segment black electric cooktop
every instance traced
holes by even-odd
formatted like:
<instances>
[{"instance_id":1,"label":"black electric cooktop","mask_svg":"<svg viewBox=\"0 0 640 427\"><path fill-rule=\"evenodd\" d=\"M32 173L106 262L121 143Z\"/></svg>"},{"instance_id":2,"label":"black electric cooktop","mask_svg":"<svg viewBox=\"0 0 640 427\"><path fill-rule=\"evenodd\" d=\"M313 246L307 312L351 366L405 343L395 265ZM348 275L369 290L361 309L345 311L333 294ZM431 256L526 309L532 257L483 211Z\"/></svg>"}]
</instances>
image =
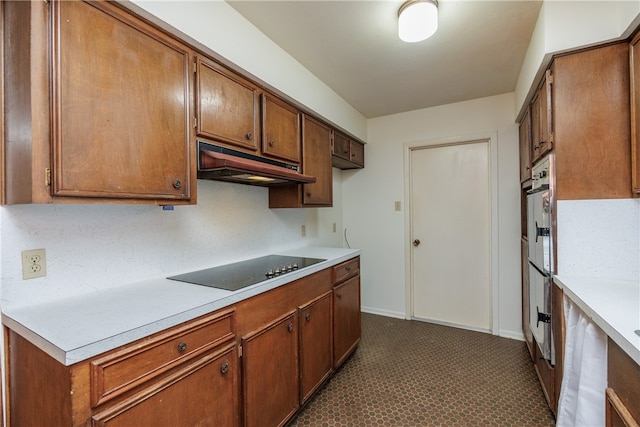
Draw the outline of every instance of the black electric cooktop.
<instances>
[{"instance_id":1,"label":"black electric cooktop","mask_svg":"<svg viewBox=\"0 0 640 427\"><path fill-rule=\"evenodd\" d=\"M233 291L262 282L271 278L285 274L307 267L326 260L322 259L277 255L270 255L261 257L183 274L169 277L168 279Z\"/></svg>"}]
</instances>

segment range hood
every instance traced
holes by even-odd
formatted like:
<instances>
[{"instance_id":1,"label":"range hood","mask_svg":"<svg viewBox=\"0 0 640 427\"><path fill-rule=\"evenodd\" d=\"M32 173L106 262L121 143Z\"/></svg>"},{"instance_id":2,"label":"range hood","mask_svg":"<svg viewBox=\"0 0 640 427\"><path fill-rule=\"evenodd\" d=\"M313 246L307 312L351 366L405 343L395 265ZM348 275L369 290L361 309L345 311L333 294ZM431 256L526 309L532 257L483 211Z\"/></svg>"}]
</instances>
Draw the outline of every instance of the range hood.
<instances>
[{"instance_id":1,"label":"range hood","mask_svg":"<svg viewBox=\"0 0 640 427\"><path fill-rule=\"evenodd\" d=\"M238 151L202 142L198 143L199 150L197 178L201 179L218 180L260 186L288 185L306 183L312 183L316 181L315 177L303 174L298 171L299 166Z\"/></svg>"}]
</instances>

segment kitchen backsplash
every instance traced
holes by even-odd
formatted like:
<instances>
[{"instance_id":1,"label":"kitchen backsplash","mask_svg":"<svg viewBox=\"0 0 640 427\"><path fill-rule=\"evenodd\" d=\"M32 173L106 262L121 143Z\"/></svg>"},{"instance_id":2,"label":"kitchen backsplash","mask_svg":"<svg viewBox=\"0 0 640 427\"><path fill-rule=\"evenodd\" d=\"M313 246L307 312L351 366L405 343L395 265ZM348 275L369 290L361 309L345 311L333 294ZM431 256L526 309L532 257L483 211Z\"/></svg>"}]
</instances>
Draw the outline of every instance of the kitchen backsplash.
<instances>
[{"instance_id":1,"label":"kitchen backsplash","mask_svg":"<svg viewBox=\"0 0 640 427\"><path fill-rule=\"evenodd\" d=\"M319 230L318 224L324 221L338 223L338 231L342 227L340 208L324 208L320 214L314 209L268 209L268 192L266 188L198 180L198 204L194 206L175 206L174 211L163 211L162 207L151 205L107 204L61 205L23 205L0 207L2 306L22 306L63 298L142 280L162 277L308 245L341 247L341 233L334 233L326 226ZM22 280L21 250L46 248L47 277ZM301 236L301 225L306 225L306 237Z\"/></svg>"},{"instance_id":2,"label":"kitchen backsplash","mask_svg":"<svg viewBox=\"0 0 640 427\"><path fill-rule=\"evenodd\" d=\"M558 256L558 274L565 276L574 276L628 280L640 280L640 199L615 199L613 200L590 200L568 201L562 200L557 202Z\"/></svg>"}]
</instances>

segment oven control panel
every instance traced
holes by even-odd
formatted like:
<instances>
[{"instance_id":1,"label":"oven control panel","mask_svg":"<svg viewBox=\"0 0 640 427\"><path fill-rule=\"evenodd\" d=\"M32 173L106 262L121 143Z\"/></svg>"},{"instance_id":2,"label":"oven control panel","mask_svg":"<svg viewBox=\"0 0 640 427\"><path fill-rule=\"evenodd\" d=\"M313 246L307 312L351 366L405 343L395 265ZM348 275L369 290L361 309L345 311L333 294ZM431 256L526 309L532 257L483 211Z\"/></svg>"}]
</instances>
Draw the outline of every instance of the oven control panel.
<instances>
[{"instance_id":1,"label":"oven control panel","mask_svg":"<svg viewBox=\"0 0 640 427\"><path fill-rule=\"evenodd\" d=\"M532 190L542 189L549 188L550 172L550 166L549 157L546 157L532 167Z\"/></svg>"}]
</instances>

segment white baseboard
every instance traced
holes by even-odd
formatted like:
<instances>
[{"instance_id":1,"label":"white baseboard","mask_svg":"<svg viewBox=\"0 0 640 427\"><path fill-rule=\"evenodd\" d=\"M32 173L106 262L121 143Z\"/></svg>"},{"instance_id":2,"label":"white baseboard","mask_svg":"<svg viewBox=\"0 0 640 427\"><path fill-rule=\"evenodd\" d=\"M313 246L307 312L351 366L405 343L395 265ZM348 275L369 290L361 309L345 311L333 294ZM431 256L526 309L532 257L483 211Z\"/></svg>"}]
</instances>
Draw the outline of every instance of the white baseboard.
<instances>
[{"instance_id":1,"label":"white baseboard","mask_svg":"<svg viewBox=\"0 0 640 427\"><path fill-rule=\"evenodd\" d=\"M389 317L402 319L406 319L406 317L404 312L396 312L387 310L383 310L371 307L366 307L362 306L361 311L366 313L379 315Z\"/></svg>"}]
</instances>

